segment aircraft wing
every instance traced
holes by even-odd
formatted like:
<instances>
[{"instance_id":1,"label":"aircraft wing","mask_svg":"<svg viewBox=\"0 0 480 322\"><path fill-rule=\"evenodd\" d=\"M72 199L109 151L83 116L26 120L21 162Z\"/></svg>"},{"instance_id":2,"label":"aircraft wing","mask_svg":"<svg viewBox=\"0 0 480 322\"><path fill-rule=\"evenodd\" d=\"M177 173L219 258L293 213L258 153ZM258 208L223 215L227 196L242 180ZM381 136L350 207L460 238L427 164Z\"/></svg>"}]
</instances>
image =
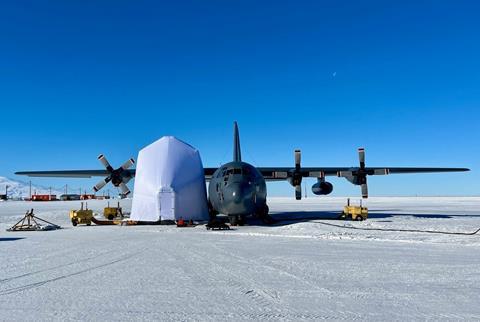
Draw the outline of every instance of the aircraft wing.
<instances>
[{"instance_id":1,"label":"aircraft wing","mask_svg":"<svg viewBox=\"0 0 480 322\"><path fill-rule=\"evenodd\" d=\"M453 172L463 172L470 171L470 169L466 168L419 168L411 167L413 168L405 167L393 167L391 168L380 168L381 169L387 169L389 174L401 174L422 173L432 173ZM378 168L366 168L367 170L370 169L377 170Z\"/></svg>"},{"instance_id":2,"label":"aircraft wing","mask_svg":"<svg viewBox=\"0 0 480 322\"><path fill-rule=\"evenodd\" d=\"M104 177L109 175L108 170L61 170L59 171L23 171L14 173L17 175L25 175L31 177L56 177L79 178ZM364 169L370 175L401 174L424 173L459 172L470 171L466 168L436 168L406 167L369 167ZM339 176L340 173L355 170L355 168L347 167L302 167L300 171L303 177L314 177L331 176ZM259 167L258 169L267 181L278 181L287 179L292 176L296 168L286 167ZM209 181L217 168L204 168L205 178ZM128 171L135 177L135 168Z\"/></svg>"},{"instance_id":3,"label":"aircraft wing","mask_svg":"<svg viewBox=\"0 0 480 322\"><path fill-rule=\"evenodd\" d=\"M52 177L75 178L82 178L103 177L107 177L110 173L106 170L60 170L58 171L25 171L15 172L16 175L23 175L31 177ZM204 168L205 176L206 180L210 180L213 174L217 168ZM126 171L128 171L133 178L135 176L136 170L134 169L130 169Z\"/></svg>"},{"instance_id":4,"label":"aircraft wing","mask_svg":"<svg viewBox=\"0 0 480 322\"><path fill-rule=\"evenodd\" d=\"M56 177L79 178L103 177L110 175L109 172L105 169L103 170L71 170L49 171L27 171L15 172L15 175L23 175L31 177ZM135 174L135 170L129 170L133 175Z\"/></svg>"},{"instance_id":5,"label":"aircraft wing","mask_svg":"<svg viewBox=\"0 0 480 322\"><path fill-rule=\"evenodd\" d=\"M279 181L287 179L293 176L294 171L295 173L295 168L289 167L260 167L256 169L258 169L262 174L266 181ZM351 168L344 167L346 168L334 167L302 167L300 170L302 177L322 177L322 172L324 176L332 176L336 175L340 171L346 171Z\"/></svg>"},{"instance_id":6,"label":"aircraft wing","mask_svg":"<svg viewBox=\"0 0 480 322\"><path fill-rule=\"evenodd\" d=\"M217 169L218 168L204 168L205 179L209 182L212 177L214 173Z\"/></svg>"},{"instance_id":7,"label":"aircraft wing","mask_svg":"<svg viewBox=\"0 0 480 322\"><path fill-rule=\"evenodd\" d=\"M363 169L367 175L377 175L400 174L427 173L463 172L471 170L464 168L435 168L413 167L367 167ZM301 167L299 171L302 177L314 177L318 178L326 176L343 176L342 174L358 170L358 168L346 167ZM267 181L279 181L288 179L292 177L296 171L295 168L289 167L259 167L258 169Z\"/></svg>"}]
</instances>

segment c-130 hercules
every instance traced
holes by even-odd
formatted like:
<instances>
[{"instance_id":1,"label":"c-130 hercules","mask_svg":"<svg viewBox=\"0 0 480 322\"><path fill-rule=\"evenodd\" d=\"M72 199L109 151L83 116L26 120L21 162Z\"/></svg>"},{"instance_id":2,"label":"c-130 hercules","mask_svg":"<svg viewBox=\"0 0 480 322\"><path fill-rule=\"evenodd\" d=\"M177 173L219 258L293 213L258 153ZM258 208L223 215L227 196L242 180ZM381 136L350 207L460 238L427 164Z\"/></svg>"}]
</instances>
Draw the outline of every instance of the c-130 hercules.
<instances>
[{"instance_id":1,"label":"c-130 hercules","mask_svg":"<svg viewBox=\"0 0 480 322\"><path fill-rule=\"evenodd\" d=\"M259 217L267 222L271 221L266 199L267 195L266 181L276 181L287 180L295 189L295 198L299 201L302 197L301 180L306 177L317 178L317 182L312 186L312 192L316 195L329 195L333 190L333 185L325 180L327 176L336 176L345 178L353 184L361 186L362 198L368 198L367 176L376 175L445 172L457 172L470 171L466 168L432 168L404 167L400 168L386 167L365 167L365 152L363 148L358 149L359 157L359 167L301 167L301 150L295 150L295 167L257 167L242 161L239 134L237 122L234 122L234 140L233 161L216 168L204 168L205 178L210 181L208 189L208 201L209 209L212 219L219 213L228 216L231 223L241 223L245 221L246 217L251 215ZM16 172L17 175L25 175L33 177L62 177L89 178L95 176L107 176L94 187L94 191L98 191L110 182L115 186L120 188L124 195L128 195L130 191L126 185L135 175L135 169L128 169L134 164L134 160L130 159L117 169L113 168L102 154L98 158L106 170L34 171Z\"/></svg>"}]
</instances>

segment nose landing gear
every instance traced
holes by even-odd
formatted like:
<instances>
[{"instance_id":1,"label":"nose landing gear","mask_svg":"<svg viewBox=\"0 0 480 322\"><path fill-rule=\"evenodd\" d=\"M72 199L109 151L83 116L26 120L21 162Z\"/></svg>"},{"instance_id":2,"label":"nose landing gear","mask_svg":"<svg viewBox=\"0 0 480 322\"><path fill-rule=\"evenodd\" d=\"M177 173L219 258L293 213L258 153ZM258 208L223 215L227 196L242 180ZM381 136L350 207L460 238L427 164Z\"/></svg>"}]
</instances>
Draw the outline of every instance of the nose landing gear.
<instances>
[{"instance_id":1,"label":"nose landing gear","mask_svg":"<svg viewBox=\"0 0 480 322\"><path fill-rule=\"evenodd\" d=\"M245 224L246 220L245 216L235 215L230 215L229 217L228 215L229 221L231 226L242 226Z\"/></svg>"}]
</instances>

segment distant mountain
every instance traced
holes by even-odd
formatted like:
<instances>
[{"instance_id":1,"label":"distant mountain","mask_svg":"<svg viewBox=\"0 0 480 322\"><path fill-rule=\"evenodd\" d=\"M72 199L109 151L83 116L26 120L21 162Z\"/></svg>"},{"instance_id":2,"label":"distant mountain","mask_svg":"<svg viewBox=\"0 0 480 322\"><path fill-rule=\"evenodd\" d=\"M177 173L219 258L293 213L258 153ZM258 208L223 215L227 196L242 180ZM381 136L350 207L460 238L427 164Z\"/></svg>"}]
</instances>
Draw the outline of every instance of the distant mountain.
<instances>
[{"instance_id":1,"label":"distant mountain","mask_svg":"<svg viewBox=\"0 0 480 322\"><path fill-rule=\"evenodd\" d=\"M28 198L30 193L30 186L28 182L18 181L4 177L0 177L0 194L5 194L5 189L8 184L8 198L19 198L23 197ZM32 184L32 194L36 193L41 194L49 194L49 187L46 187ZM52 189L52 194L59 196L64 192Z\"/></svg>"}]
</instances>

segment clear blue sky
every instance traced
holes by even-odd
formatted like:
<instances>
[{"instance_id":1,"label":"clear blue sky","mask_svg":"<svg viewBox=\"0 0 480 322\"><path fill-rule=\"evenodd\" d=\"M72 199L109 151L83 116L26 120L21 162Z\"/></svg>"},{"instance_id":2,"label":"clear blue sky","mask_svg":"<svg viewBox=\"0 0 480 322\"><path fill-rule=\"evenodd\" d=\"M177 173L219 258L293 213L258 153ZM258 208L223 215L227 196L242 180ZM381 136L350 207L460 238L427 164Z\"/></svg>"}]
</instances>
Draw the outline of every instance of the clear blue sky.
<instances>
[{"instance_id":1,"label":"clear blue sky","mask_svg":"<svg viewBox=\"0 0 480 322\"><path fill-rule=\"evenodd\" d=\"M232 152L232 121L239 121L244 160L259 166L293 166L293 149L302 148L304 166L348 166L357 164L356 148L363 145L367 150L367 166L469 166L473 171L467 174L390 176L371 178L370 185L371 195L480 195L478 171L480 108L480 5L473 1L112 1L4 1L0 5L0 70L1 150L0 175L11 177L19 170L86 169L101 168L95 156L105 152L112 164L119 165L130 156L136 157L138 150L164 135L174 135L200 149L204 166L215 166L230 159ZM333 178L337 195L359 194L358 188L339 178ZM269 184L270 195L293 195L293 189L286 183ZM62 186L67 180L34 179L37 184ZM72 179L71 185L90 187L93 181Z\"/></svg>"}]
</instances>

